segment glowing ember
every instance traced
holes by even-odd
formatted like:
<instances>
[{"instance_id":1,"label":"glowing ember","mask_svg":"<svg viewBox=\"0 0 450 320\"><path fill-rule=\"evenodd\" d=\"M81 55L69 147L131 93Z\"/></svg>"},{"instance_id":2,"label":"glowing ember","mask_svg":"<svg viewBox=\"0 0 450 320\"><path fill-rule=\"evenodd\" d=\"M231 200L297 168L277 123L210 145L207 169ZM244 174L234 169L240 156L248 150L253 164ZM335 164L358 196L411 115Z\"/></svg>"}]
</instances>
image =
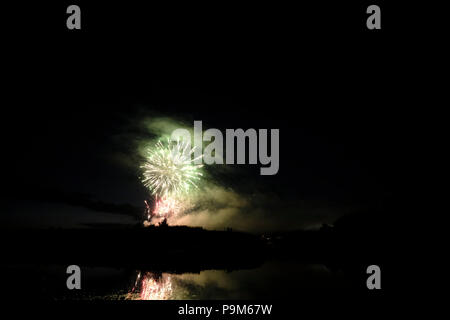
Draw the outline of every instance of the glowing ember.
<instances>
[{"instance_id":1,"label":"glowing ember","mask_svg":"<svg viewBox=\"0 0 450 320\"><path fill-rule=\"evenodd\" d=\"M174 198L168 197L164 197L160 199L157 199L154 211L152 212L156 215L160 217L169 217L170 215L174 215L177 213L180 206L178 201Z\"/></svg>"}]
</instances>

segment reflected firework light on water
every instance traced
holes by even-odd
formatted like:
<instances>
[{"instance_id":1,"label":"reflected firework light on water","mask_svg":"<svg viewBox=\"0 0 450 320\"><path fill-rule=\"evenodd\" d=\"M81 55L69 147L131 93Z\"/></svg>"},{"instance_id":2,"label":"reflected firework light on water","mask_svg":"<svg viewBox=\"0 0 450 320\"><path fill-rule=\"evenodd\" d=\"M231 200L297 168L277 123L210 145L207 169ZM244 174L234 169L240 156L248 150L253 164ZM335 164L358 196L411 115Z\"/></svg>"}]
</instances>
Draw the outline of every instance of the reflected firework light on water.
<instances>
[{"instance_id":1,"label":"reflected firework light on water","mask_svg":"<svg viewBox=\"0 0 450 320\"><path fill-rule=\"evenodd\" d=\"M144 300L166 300L170 299L173 293L172 288L172 279L170 275L165 273L161 274L157 274L150 272L139 272L134 286L132 290L128 296L129 299Z\"/></svg>"},{"instance_id":2,"label":"reflected firework light on water","mask_svg":"<svg viewBox=\"0 0 450 320\"><path fill-rule=\"evenodd\" d=\"M190 144L181 140L174 141L169 139L165 145L160 141L152 148L148 148L146 161L142 167L144 170L142 182L150 191L154 198L154 210L145 200L146 208L146 220L143 225L150 225L162 220L167 219L177 215L189 207L188 194L195 188L197 188L197 183L202 175L199 169L203 166L193 163L202 156L193 159L194 148L190 148Z\"/></svg>"}]
</instances>

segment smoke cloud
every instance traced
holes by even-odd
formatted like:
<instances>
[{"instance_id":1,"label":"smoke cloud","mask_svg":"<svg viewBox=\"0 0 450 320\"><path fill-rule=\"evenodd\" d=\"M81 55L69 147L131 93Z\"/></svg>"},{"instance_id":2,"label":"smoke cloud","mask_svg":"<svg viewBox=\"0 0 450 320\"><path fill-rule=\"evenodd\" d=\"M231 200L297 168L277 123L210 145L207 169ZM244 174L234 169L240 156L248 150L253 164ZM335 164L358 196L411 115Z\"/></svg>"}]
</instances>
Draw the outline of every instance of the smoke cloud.
<instances>
[{"instance_id":1,"label":"smoke cloud","mask_svg":"<svg viewBox=\"0 0 450 320\"><path fill-rule=\"evenodd\" d=\"M273 193L239 193L230 188L209 183L191 199L195 206L181 217L174 217L171 223L177 225L199 226L208 229L218 229L231 228L237 230L255 232L265 232L277 230L290 230L315 228L319 227L324 223L332 223L340 214L331 208L322 204L297 200L292 201L283 200Z\"/></svg>"}]
</instances>

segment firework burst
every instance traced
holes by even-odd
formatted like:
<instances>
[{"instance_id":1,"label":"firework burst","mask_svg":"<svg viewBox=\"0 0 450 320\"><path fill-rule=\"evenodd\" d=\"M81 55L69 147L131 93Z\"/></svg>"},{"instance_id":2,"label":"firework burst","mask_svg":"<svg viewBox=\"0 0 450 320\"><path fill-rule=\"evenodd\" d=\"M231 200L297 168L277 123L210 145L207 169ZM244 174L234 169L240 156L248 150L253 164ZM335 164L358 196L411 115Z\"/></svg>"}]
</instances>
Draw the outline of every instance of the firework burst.
<instances>
[{"instance_id":1,"label":"firework burst","mask_svg":"<svg viewBox=\"0 0 450 320\"><path fill-rule=\"evenodd\" d=\"M196 183L203 174L198 170L204 165L198 165L194 163L199 157L192 159L195 148L190 148L190 144L184 141L174 141L168 140L166 145L159 141L154 148L148 149L146 161L142 167L144 171L142 182L150 190L152 194L161 197L159 198L178 196L187 193L191 189L197 187Z\"/></svg>"},{"instance_id":2,"label":"firework burst","mask_svg":"<svg viewBox=\"0 0 450 320\"><path fill-rule=\"evenodd\" d=\"M199 171L203 165L194 164L196 160L202 157L193 158L195 148L190 148L190 144L184 141L179 140L175 141L168 140L167 143L158 142L155 147L147 150L147 156L146 161L142 167L144 170L142 182L150 191L155 198L155 205L153 211L146 201L147 223L143 223L148 225L153 218L158 219L169 218L182 210L189 202L187 196L191 189L197 188L197 184L203 174Z\"/></svg>"}]
</instances>

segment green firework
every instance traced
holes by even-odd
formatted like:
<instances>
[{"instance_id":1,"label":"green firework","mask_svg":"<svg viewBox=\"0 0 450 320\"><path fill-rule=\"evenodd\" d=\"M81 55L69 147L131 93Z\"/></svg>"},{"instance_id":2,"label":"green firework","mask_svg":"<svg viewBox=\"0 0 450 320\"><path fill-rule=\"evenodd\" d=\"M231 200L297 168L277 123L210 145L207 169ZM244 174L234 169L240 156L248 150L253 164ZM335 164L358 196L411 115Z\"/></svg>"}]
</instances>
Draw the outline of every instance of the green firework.
<instances>
[{"instance_id":1,"label":"green firework","mask_svg":"<svg viewBox=\"0 0 450 320\"><path fill-rule=\"evenodd\" d=\"M202 175L200 168L204 165L198 164L194 162L201 157L193 158L195 148L190 148L190 144L184 141L178 141L168 140L167 143L158 142L153 148L148 149L145 163L140 167L144 169L142 182L150 190L152 194L162 197L167 196L176 196L184 194L197 187L197 183L200 179Z\"/></svg>"}]
</instances>

